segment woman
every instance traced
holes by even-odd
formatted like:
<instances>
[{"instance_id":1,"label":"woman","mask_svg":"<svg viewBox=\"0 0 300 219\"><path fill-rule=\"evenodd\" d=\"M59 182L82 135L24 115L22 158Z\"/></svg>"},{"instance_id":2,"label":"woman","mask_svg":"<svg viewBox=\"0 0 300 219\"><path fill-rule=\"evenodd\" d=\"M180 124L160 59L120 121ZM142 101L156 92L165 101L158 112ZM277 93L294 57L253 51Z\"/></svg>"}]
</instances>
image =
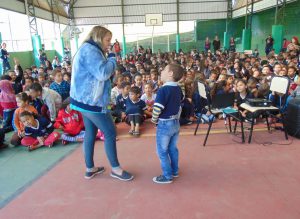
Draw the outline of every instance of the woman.
<instances>
[{"instance_id":1,"label":"woman","mask_svg":"<svg viewBox=\"0 0 300 219\"><path fill-rule=\"evenodd\" d=\"M11 68L9 61L9 56L10 56L8 52L7 51L6 47L6 43L3 42L1 47L1 51L0 56L2 63L2 74L3 74L10 70Z\"/></svg>"},{"instance_id":2,"label":"woman","mask_svg":"<svg viewBox=\"0 0 300 219\"><path fill-rule=\"evenodd\" d=\"M71 108L81 112L83 116L85 128L85 134L83 146L86 168L85 178L90 179L96 175L104 172L104 167L95 167L93 159L94 151L94 147L97 131L99 129L105 134L105 140L104 144L107 157L112 167L111 176L124 181L128 181L133 179L133 176L129 173L121 169L117 156L116 143L116 130L110 113L108 109L110 102L110 96L111 86L110 79L116 68L116 61L115 54L110 53L106 59L105 52L107 51L111 44L112 33L106 28L99 26L95 26L90 32L75 56L73 61L71 85L70 95L71 99Z\"/></svg>"},{"instance_id":3,"label":"woman","mask_svg":"<svg viewBox=\"0 0 300 219\"><path fill-rule=\"evenodd\" d=\"M211 46L211 41L210 43L209 37L206 37L204 48L205 49L205 53L206 53L210 50Z\"/></svg>"},{"instance_id":4,"label":"woman","mask_svg":"<svg viewBox=\"0 0 300 219\"><path fill-rule=\"evenodd\" d=\"M230 43L229 50L229 51L234 52L236 51L235 45L235 41L233 37L230 38L230 42L229 45Z\"/></svg>"}]
</instances>

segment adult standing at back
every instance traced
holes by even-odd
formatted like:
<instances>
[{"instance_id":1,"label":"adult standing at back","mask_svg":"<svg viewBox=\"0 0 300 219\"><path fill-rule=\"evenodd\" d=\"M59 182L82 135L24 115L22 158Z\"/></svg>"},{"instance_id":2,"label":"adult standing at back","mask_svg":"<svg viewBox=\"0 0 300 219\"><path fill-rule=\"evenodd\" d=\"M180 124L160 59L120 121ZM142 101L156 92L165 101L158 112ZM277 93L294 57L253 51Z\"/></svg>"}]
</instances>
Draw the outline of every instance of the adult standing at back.
<instances>
[{"instance_id":1,"label":"adult standing at back","mask_svg":"<svg viewBox=\"0 0 300 219\"><path fill-rule=\"evenodd\" d=\"M273 48L274 40L270 34L266 39L265 42L266 42L265 51L267 57Z\"/></svg>"},{"instance_id":2,"label":"adult standing at back","mask_svg":"<svg viewBox=\"0 0 300 219\"><path fill-rule=\"evenodd\" d=\"M1 52L0 56L2 63L2 74L3 74L10 70L11 68L9 61L9 53L7 51L6 47L6 43L3 42L1 46Z\"/></svg>"},{"instance_id":3,"label":"adult standing at back","mask_svg":"<svg viewBox=\"0 0 300 219\"><path fill-rule=\"evenodd\" d=\"M111 45L112 32L101 26L94 26L77 52L73 60L71 87L70 93L71 101L71 108L81 112L83 116L85 128L85 135L83 144L83 148L86 166L85 178L90 179L96 175L104 172L104 167L95 167L93 158L94 154L94 148L97 131L99 129L105 134L105 141L104 143L106 154L112 168L111 175L113 177L124 181L128 181L133 179L132 175L121 168L117 157L116 140L116 130L109 110L111 91L111 84L110 79L116 68L116 61L115 54L111 53L106 57L106 52Z\"/></svg>"},{"instance_id":4,"label":"adult standing at back","mask_svg":"<svg viewBox=\"0 0 300 219\"><path fill-rule=\"evenodd\" d=\"M216 34L214 41L213 42L214 52L216 55L216 51L220 49L221 45L220 40Z\"/></svg>"}]
</instances>

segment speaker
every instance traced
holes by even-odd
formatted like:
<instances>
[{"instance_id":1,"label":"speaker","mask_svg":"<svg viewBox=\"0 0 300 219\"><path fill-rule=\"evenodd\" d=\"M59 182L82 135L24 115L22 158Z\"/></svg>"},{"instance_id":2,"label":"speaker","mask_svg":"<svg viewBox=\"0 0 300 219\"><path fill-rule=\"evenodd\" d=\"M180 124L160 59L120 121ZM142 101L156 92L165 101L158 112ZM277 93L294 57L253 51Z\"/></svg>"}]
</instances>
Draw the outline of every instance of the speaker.
<instances>
[{"instance_id":1,"label":"speaker","mask_svg":"<svg viewBox=\"0 0 300 219\"><path fill-rule=\"evenodd\" d=\"M300 138L300 97L296 97L298 98L291 99L288 104L287 108L287 112L285 120L286 127L288 134L295 137Z\"/></svg>"}]
</instances>

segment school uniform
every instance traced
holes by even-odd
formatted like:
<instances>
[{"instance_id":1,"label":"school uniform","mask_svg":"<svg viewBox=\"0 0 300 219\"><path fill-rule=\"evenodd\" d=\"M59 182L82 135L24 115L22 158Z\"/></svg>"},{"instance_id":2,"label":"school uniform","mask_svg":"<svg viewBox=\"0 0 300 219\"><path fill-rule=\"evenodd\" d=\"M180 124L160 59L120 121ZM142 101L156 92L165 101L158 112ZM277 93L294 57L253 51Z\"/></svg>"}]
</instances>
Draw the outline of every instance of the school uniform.
<instances>
[{"instance_id":1,"label":"school uniform","mask_svg":"<svg viewBox=\"0 0 300 219\"><path fill-rule=\"evenodd\" d=\"M37 123L37 127L26 126L25 129L25 137L22 139L21 144L25 146L29 146L34 145L39 143L37 139L39 137L44 137L45 139L44 144L45 146L49 146L53 144L55 141L59 139L60 135L58 132L53 132L54 128L51 122L50 122L46 119L42 117L37 117L39 118L35 119Z\"/></svg>"},{"instance_id":2,"label":"school uniform","mask_svg":"<svg viewBox=\"0 0 300 219\"><path fill-rule=\"evenodd\" d=\"M180 127L179 121L181 109L180 105L183 98L183 95L181 90L177 83L178 82L167 82L158 90L154 105L152 118L152 122L157 123L156 134L156 143L157 153L160 160L163 174L162 175L168 180L172 180L173 175L178 175L178 152L177 143L179 135L179 131Z\"/></svg>"},{"instance_id":3,"label":"school uniform","mask_svg":"<svg viewBox=\"0 0 300 219\"><path fill-rule=\"evenodd\" d=\"M126 105L126 114L128 117L129 122L131 122L133 121L135 125L136 123L140 124L142 123L144 119L143 114L144 116L144 112L147 108L146 105L144 101L140 99L136 102L134 102L128 98L125 103Z\"/></svg>"}]
</instances>

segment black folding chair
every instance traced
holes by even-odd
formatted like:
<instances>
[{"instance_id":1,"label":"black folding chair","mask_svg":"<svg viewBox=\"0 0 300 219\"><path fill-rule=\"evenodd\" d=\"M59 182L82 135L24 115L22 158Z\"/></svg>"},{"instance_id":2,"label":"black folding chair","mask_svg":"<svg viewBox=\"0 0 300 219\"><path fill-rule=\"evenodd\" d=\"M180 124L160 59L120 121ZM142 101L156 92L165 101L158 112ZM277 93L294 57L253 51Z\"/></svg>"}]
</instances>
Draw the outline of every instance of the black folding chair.
<instances>
[{"instance_id":1,"label":"black folding chair","mask_svg":"<svg viewBox=\"0 0 300 219\"><path fill-rule=\"evenodd\" d=\"M203 108L199 115L198 114L196 129L195 127L194 135L196 135L200 124L201 122L202 116L204 112L209 111L212 116L208 116L208 127L203 146L205 146L212 126L217 114L223 113L223 109L227 107L232 107L234 102L234 93L219 94L217 95L212 99L210 98L210 94L208 90L205 86L204 83L199 81L197 84L198 86L198 92L201 97L207 99L208 104L206 108ZM230 119L229 117L230 131L231 129L231 124ZM237 119L238 118L234 116L229 114L228 115ZM242 128L243 140L244 142L243 126ZM241 121L241 125L242 127L242 123L242 119Z\"/></svg>"}]
</instances>

